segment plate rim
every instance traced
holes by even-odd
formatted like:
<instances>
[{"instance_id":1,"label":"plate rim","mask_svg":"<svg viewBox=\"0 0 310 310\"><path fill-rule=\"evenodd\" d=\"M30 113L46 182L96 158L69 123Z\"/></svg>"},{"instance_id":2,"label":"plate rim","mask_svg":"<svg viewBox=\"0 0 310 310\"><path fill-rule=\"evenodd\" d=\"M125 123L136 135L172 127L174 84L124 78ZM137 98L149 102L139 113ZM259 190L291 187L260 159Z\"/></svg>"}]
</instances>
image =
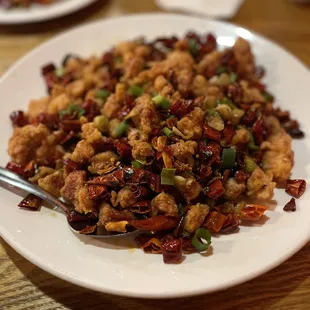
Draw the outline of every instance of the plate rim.
<instances>
[{"instance_id":1,"label":"plate rim","mask_svg":"<svg viewBox=\"0 0 310 310\"><path fill-rule=\"evenodd\" d=\"M8 25L31 24L35 24L40 22L49 21L57 18L62 17L80 10L98 1L98 0L86 0L78 2L74 2L74 0L70 0L72 4L63 10L57 10L58 7L62 5L67 5L62 3L58 3L52 4L56 9L54 12L53 8L48 8L48 7L44 10L42 10L41 14L37 15L37 13L30 12L26 12L18 18L16 15L12 14L11 18L2 18L0 14L0 25ZM74 4L77 3L77 5Z\"/></svg>"},{"instance_id":2,"label":"plate rim","mask_svg":"<svg viewBox=\"0 0 310 310\"><path fill-rule=\"evenodd\" d=\"M0 236L16 251L32 263L45 271L61 279L79 286L97 291L115 295L119 295L129 297L136 297L146 299L151 298L155 299L172 298L177 298L193 296L220 291L235 286L253 279L273 269L281 264L300 250L310 239L310 230L308 236L305 235L295 246L289 249L276 260L268 264L261 268L235 280L234 279L227 281L223 284L216 285L211 288L200 288L193 291L166 292L156 293L146 293L127 291L120 291L116 289L112 289L89 283L58 270L52 266L46 264L39 258L21 244L16 242L14 238L0 223ZM179 18L202 20L211 22L215 24L222 24L229 26L238 27L248 31L258 39L265 41L274 46L284 51L296 61L308 72L310 78L310 72L305 64L296 56L279 44L253 31L233 23L194 16L187 16L183 14L167 13L145 13L141 14L133 14L122 16L113 17L101 19L95 21L83 23L80 25L64 31L50 38L33 49L28 52L18 60L12 64L6 72L0 77L0 85L20 64L40 51L41 48L54 42L64 36L66 36L72 32L78 31L83 28L98 25L110 20L118 21L116 20L133 19L143 17L161 18L164 15L172 17Z\"/></svg>"}]
</instances>

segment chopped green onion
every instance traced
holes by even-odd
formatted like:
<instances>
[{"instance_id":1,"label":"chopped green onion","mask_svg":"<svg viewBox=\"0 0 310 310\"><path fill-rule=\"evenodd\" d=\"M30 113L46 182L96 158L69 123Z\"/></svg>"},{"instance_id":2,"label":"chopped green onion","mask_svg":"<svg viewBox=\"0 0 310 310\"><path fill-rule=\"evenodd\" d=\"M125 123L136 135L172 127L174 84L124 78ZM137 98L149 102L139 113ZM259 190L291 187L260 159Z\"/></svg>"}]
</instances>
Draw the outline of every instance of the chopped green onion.
<instances>
[{"instance_id":1,"label":"chopped green onion","mask_svg":"<svg viewBox=\"0 0 310 310\"><path fill-rule=\"evenodd\" d=\"M222 156L222 162L223 168L228 169L233 168L235 164L236 154L236 150L233 146L232 148L227 148L223 149Z\"/></svg>"},{"instance_id":2,"label":"chopped green onion","mask_svg":"<svg viewBox=\"0 0 310 310\"><path fill-rule=\"evenodd\" d=\"M208 116L213 116L211 117L220 116L220 114L213 108L209 108L211 109L208 109L207 114L208 112Z\"/></svg>"},{"instance_id":3,"label":"chopped green onion","mask_svg":"<svg viewBox=\"0 0 310 310\"><path fill-rule=\"evenodd\" d=\"M218 75L227 71L226 70L223 66L221 66L217 68L216 71L217 76Z\"/></svg>"},{"instance_id":4,"label":"chopped green onion","mask_svg":"<svg viewBox=\"0 0 310 310\"><path fill-rule=\"evenodd\" d=\"M97 91L96 90L95 97L97 98L105 100L110 96L111 92L105 89L101 89Z\"/></svg>"},{"instance_id":5,"label":"chopped green onion","mask_svg":"<svg viewBox=\"0 0 310 310\"><path fill-rule=\"evenodd\" d=\"M262 95L264 98L266 102L271 102L273 98L269 93L265 92L263 92Z\"/></svg>"},{"instance_id":6,"label":"chopped green onion","mask_svg":"<svg viewBox=\"0 0 310 310\"><path fill-rule=\"evenodd\" d=\"M162 130L162 131L166 136L171 137L174 135L173 131L168 128L169 127L164 127Z\"/></svg>"},{"instance_id":7,"label":"chopped green onion","mask_svg":"<svg viewBox=\"0 0 310 310\"><path fill-rule=\"evenodd\" d=\"M197 41L194 39L189 39L188 41L189 51L195 58L198 55L199 51L199 47Z\"/></svg>"},{"instance_id":8,"label":"chopped green onion","mask_svg":"<svg viewBox=\"0 0 310 310\"><path fill-rule=\"evenodd\" d=\"M255 141L252 133L250 133L250 138L247 146L248 146L249 149L254 151L259 149L259 145L258 147L255 143Z\"/></svg>"},{"instance_id":9,"label":"chopped green onion","mask_svg":"<svg viewBox=\"0 0 310 310\"><path fill-rule=\"evenodd\" d=\"M144 93L144 92L143 88L140 87L136 85L132 85L128 90L128 94L134 96L134 97L138 97Z\"/></svg>"},{"instance_id":10,"label":"chopped green onion","mask_svg":"<svg viewBox=\"0 0 310 310\"><path fill-rule=\"evenodd\" d=\"M244 161L245 165L244 169L246 173L251 173L255 170L256 166L257 166L255 162L252 158L248 157L246 157Z\"/></svg>"},{"instance_id":11,"label":"chopped green onion","mask_svg":"<svg viewBox=\"0 0 310 310\"><path fill-rule=\"evenodd\" d=\"M217 105L224 104L228 105L231 109L235 109L236 107L233 102L229 99L227 98L223 98L225 99L221 99L217 100Z\"/></svg>"},{"instance_id":12,"label":"chopped green onion","mask_svg":"<svg viewBox=\"0 0 310 310\"><path fill-rule=\"evenodd\" d=\"M116 56L114 60L115 62L116 63L122 63L123 61L123 60L122 56L117 56L117 58Z\"/></svg>"},{"instance_id":13,"label":"chopped green onion","mask_svg":"<svg viewBox=\"0 0 310 310\"><path fill-rule=\"evenodd\" d=\"M183 214L184 207L182 203L179 203L177 206L179 214Z\"/></svg>"},{"instance_id":14,"label":"chopped green onion","mask_svg":"<svg viewBox=\"0 0 310 310\"><path fill-rule=\"evenodd\" d=\"M55 72L57 77L61 78L65 73L65 69L62 67L58 67L60 68L57 68Z\"/></svg>"},{"instance_id":15,"label":"chopped green onion","mask_svg":"<svg viewBox=\"0 0 310 310\"><path fill-rule=\"evenodd\" d=\"M132 162L132 166L135 168L141 168L143 165L137 160L136 160Z\"/></svg>"},{"instance_id":16,"label":"chopped green onion","mask_svg":"<svg viewBox=\"0 0 310 310\"><path fill-rule=\"evenodd\" d=\"M109 130L109 121L107 117L103 115L99 115L95 117L93 121L94 122L94 126L102 133L108 132Z\"/></svg>"},{"instance_id":17,"label":"chopped green onion","mask_svg":"<svg viewBox=\"0 0 310 310\"><path fill-rule=\"evenodd\" d=\"M116 137L120 137L124 135L124 133L126 133L129 129L130 127L127 121L124 121L119 124L120 125L116 128L115 135Z\"/></svg>"},{"instance_id":18,"label":"chopped green onion","mask_svg":"<svg viewBox=\"0 0 310 310\"><path fill-rule=\"evenodd\" d=\"M191 242L198 252L206 251L211 243L211 235L209 231L207 229L203 228L198 228L195 233L194 237L193 237ZM201 239L205 240L206 242L207 243L202 242Z\"/></svg>"},{"instance_id":19,"label":"chopped green onion","mask_svg":"<svg viewBox=\"0 0 310 310\"><path fill-rule=\"evenodd\" d=\"M164 109L169 109L171 105L171 104L165 97L160 95L157 95L152 98L153 102L156 102L154 103Z\"/></svg>"},{"instance_id":20,"label":"chopped green onion","mask_svg":"<svg viewBox=\"0 0 310 310\"><path fill-rule=\"evenodd\" d=\"M79 118L84 115L85 111L80 105L76 104L70 104L66 109L59 112L59 115L61 119L66 115L71 116L74 114L78 115L77 116L77 118Z\"/></svg>"},{"instance_id":21,"label":"chopped green onion","mask_svg":"<svg viewBox=\"0 0 310 310\"><path fill-rule=\"evenodd\" d=\"M175 180L174 178L176 169L170 168L163 168L161 172L161 184L164 185L173 185L175 184Z\"/></svg>"},{"instance_id":22,"label":"chopped green onion","mask_svg":"<svg viewBox=\"0 0 310 310\"><path fill-rule=\"evenodd\" d=\"M230 74L229 82L230 84L236 82L236 81L238 77L238 75L237 74L233 72L233 73Z\"/></svg>"}]
</instances>

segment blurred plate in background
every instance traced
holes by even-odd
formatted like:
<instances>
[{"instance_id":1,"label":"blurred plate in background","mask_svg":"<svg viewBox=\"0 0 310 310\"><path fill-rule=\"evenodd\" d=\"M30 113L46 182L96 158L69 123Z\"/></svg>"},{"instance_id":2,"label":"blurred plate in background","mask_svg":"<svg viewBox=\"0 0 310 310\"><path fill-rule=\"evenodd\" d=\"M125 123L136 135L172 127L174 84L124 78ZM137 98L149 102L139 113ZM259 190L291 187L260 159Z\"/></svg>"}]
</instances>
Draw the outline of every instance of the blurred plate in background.
<instances>
[{"instance_id":1,"label":"blurred plate in background","mask_svg":"<svg viewBox=\"0 0 310 310\"><path fill-rule=\"evenodd\" d=\"M27 8L16 8L8 9L0 8L0 24L16 24L31 23L49 20L66 15L72 13L89 5L93 3L98 0L59 0L49 5L32 5Z\"/></svg>"}]
</instances>

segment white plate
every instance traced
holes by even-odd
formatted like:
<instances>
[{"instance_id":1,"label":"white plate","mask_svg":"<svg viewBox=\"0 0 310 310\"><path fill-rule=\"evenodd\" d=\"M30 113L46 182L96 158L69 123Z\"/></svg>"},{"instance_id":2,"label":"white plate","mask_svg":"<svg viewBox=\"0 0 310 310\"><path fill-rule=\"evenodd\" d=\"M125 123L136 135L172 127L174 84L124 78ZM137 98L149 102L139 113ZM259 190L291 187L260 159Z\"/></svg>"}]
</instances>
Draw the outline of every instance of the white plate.
<instances>
[{"instance_id":1,"label":"white plate","mask_svg":"<svg viewBox=\"0 0 310 310\"><path fill-rule=\"evenodd\" d=\"M32 5L28 8L16 8L5 10L7 9L0 8L0 24L15 24L30 23L44 21L48 20L69 14L74 12L93 3L98 0L58 0L58 1L49 5L42 5L36 4Z\"/></svg>"},{"instance_id":2,"label":"white plate","mask_svg":"<svg viewBox=\"0 0 310 310\"><path fill-rule=\"evenodd\" d=\"M303 197L297 201L297 211L293 213L283 212L283 206L290 198L282 191L276 191L277 207L272 211L267 212L269 220L263 225L242 226L239 233L213 238L213 254L205 256L197 254L187 256L181 265L164 265L161 255L147 255L138 249L133 249L135 243L131 240L105 242L82 236L78 238L70 230L63 215L45 208L39 212L27 212L16 207L21 198L1 188L0 193L1 216L0 221L0 233L8 243L29 260L43 269L63 279L88 288L109 293L148 298L158 298L184 296L215 291L249 280L275 267L296 252L310 239L310 212L309 201L310 191L306 191ZM266 80L271 90L277 97L277 103L283 107L291 110L294 117L300 121L305 132L310 133L309 110L309 96L310 74L306 67L293 56L275 44L242 28L226 23L186 16L167 14L150 14L116 18L85 25L60 35L32 51L9 70L0 81L0 89L2 104L0 128L0 162L3 166L9 159L6 152L7 141L12 131L8 115L13 110L25 108L30 98L37 98L45 94L45 87L40 75L41 66L51 61L59 62L66 53L73 52L85 56L95 53L101 53L117 42L144 35L151 40L157 36L176 34L181 35L190 29L205 33L211 31L217 35L220 44L231 45L238 35L245 37L251 41L259 64L264 65L268 72ZM293 145L297 159L292 176L306 179L309 183L309 134L304 140L295 140Z\"/></svg>"}]
</instances>

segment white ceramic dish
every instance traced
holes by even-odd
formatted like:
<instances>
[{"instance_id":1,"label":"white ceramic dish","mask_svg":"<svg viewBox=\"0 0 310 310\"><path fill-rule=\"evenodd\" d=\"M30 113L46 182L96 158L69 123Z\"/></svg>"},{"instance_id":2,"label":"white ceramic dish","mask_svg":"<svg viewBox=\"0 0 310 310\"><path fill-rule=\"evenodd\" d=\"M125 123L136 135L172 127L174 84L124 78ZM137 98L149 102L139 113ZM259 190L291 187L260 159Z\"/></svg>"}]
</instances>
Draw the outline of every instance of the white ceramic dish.
<instances>
[{"instance_id":1,"label":"white ceramic dish","mask_svg":"<svg viewBox=\"0 0 310 310\"><path fill-rule=\"evenodd\" d=\"M147 255L138 249L134 249L134 243L131 239L106 242L82 236L78 238L70 231L63 214L44 208L39 212L27 212L16 207L21 198L0 188L0 204L1 208L0 233L7 242L30 261L45 270L61 278L76 284L99 291L122 295L151 298L177 297L215 291L249 280L277 266L297 251L310 239L310 212L309 203L310 191L306 191L303 197L297 201L297 211L293 213L283 212L283 206L290 198L282 191L276 191L277 207L267 213L269 220L262 225L255 224L250 227L242 226L239 233L213 238L213 253L206 256L195 254L187 256L185 261L179 265L165 265L160 255ZM199 32L214 32L218 37L218 43L231 46L237 36L243 36L251 41L259 64L264 65L267 69L266 81L277 98L277 103L283 107L291 110L294 117L300 121L305 132L310 134L309 111L309 92L310 74L307 68L294 57L277 45L240 27L226 23L186 16L166 14L156 15L139 15L106 20L82 26L58 36L37 48L15 64L1 79L0 86L2 105L0 128L0 140L2 147L0 151L0 162L3 166L7 161L6 145L12 131L8 115L14 110L26 108L28 100L45 95L44 83L40 76L40 67L51 61L59 62L66 53L73 52L85 56L95 53L100 53L120 41L143 35L150 39L163 35L177 34L181 35L189 29L193 29ZM296 162L292 176L302 178L309 182L309 152L310 142L308 134L304 140L295 140L293 144Z\"/></svg>"},{"instance_id":2,"label":"white ceramic dish","mask_svg":"<svg viewBox=\"0 0 310 310\"><path fill-rule=\"evenodd\" d=\"M0 8L0 24L14 24L31 23L49 20L55 18L70 14L89 5L98 0L61 0L49 5L33 5L28 8L21 8L7 9Z\"/></svg>"}]
</instances>

